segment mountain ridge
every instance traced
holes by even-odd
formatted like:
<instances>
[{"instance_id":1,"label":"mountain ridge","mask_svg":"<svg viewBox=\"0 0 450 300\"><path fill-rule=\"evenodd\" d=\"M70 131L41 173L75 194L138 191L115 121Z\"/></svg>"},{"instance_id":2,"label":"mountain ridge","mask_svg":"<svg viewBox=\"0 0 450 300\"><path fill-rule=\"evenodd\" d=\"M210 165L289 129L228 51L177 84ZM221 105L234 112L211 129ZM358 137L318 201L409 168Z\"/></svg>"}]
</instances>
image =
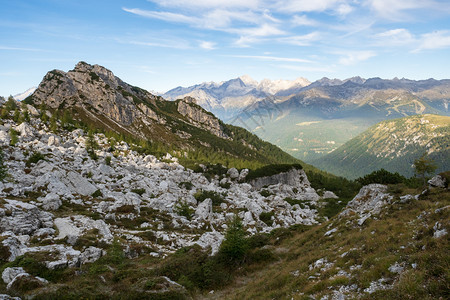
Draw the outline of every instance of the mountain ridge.
<instances>
[{"instance_id":1,"label":"mountain ridge","mask_svg":"<svg viewBox=\"0 0 450 300\"><path fill-rule=\"evenodd\" d=\"M414 175L413 162L425 153L428 158L433 160L437 167L437 173L450 170L450 117L425 114L384 121L378 123L327 155L313 162L314 165L335 174L353 179L383 168L391 172L397 172L408 177Z\"/></svg>"}]
</instances>

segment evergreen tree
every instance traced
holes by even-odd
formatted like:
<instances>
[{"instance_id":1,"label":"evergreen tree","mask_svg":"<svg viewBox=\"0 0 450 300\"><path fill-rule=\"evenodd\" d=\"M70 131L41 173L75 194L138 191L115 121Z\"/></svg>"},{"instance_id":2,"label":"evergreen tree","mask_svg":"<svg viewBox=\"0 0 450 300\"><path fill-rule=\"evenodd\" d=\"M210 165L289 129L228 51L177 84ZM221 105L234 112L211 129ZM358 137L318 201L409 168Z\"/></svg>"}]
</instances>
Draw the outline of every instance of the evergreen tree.
<instances>
[{"instance_id":1,"label":"evergreen tree","mask_svg":"<svg viewBox=\"0 0 450 300\"><path fill-rule=\"evenodd\" d=\"M242 223L239 217L235 216L231 222L229 223L227 233L226 231L225 239L221 245L219 253L225 260L236 263L242 261L246 254L249 248L248 246L248 242L245 236L245 231L243 227Z\"/></svg>"},{"instance_id":2,"label":"evergreen tree","mask_svg":"<svg viewBox=\"0 0 450 300\"><path fill-rule=\"evenodd\" d=\"M3 153L0 148L0 181L3 181L7 175L7 169L5 165L4 164L4 157Z\"/></svg>"},{"instance_id":3,"label":"evergreen tree","mask_svg":"<svg viewBox=\"0 0 450 300\"><path fill-rule=\"evenodd\" d=\"M10 129L10 144L11 146L15 146L17 144L18 140L18 132L16 130L12 129Z\"/></svg>"}]
</instances>

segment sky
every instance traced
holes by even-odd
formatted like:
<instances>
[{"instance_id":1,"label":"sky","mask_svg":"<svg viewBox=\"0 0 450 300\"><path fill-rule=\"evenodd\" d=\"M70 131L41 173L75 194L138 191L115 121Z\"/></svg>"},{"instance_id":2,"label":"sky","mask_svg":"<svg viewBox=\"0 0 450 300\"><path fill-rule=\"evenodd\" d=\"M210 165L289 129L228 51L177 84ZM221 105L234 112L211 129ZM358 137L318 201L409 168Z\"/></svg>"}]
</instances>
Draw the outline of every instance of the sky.
<instances>
[{"instance_id":1,"label":"sky","mask_svg":"<svg viewBox=\"0 0 450 300\"><path fill-rule=\"evenodd\" d=\"M267 79L292 79L303 77L313 81L323 77L345 79L353 76L409 79L450 78L450 0L281 0L277 1L259 0L89 0L0 0L0 95L5 96L20 93L33 86L37 86L48 71L55 69L70 71L79 60L101 65L111 70L124 81L151 91L163 92L178 86L189 86L203 82L228 80L246 74L257 80Z\"/></svg>"}]
</instances>

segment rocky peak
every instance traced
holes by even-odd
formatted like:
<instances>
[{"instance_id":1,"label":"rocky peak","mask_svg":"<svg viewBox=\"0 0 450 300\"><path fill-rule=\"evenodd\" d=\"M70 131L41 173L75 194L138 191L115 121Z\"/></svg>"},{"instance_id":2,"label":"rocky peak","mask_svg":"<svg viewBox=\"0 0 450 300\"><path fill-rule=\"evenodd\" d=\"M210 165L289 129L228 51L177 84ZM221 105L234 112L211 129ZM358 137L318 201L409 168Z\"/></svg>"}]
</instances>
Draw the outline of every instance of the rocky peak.
<instances>
[{"instance_id":1,"label":"rocky peak","mask_svg":"<svg viewBox=\"0 0 450 300\"><path fill-rule=\"evenodd\" d=\"M132 86L125 83L113 74L113 72L106 68L98 65L91 65L85 62L79 62L72 71L66 72L59 70L54 70L47 73L37 89L31 96L32 101L37 105L44 103L52 109L69 109L77 115L83 118L88 118L96 122L100 119L105 125L109 127L138 126L138 122L143 119L149 124L158 119L150 108L144 110L140 109L138 105L144 103L154 103L157 97L141 89ZM143 135L140 131L133 130L134 135Z\"/></svg>"},{"instance_id":2,"label":"rocky peak","mask_svg":"<svg viewBox=\"0 0 450 300\"><path fill-rule=\"evenodd\" d=\"M179 101L177 108L178 112L189 119L191 123L198 127L202 128L221 138L229 138L224 132L223 127L219 120L212 114L208 112L196 104L196 100L193 98L188 96L183 98L183 100Z\"/></svg>"}]
</instances>

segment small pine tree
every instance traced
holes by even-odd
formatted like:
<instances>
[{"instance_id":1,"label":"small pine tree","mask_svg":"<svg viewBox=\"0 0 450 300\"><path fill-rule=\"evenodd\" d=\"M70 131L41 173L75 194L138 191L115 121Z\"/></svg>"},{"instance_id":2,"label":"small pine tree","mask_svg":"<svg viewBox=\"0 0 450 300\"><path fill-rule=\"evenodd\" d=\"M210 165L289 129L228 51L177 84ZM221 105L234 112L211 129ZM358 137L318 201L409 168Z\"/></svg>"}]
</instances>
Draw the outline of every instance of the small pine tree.
<instances>
[{"instance_id":1,"label":"small pine tree","mask_svg":"<svg viewBox=\"0 0 450 300\"><path fill-rule=\"evenodd\" d=\"M241 262L244 258L248 251L248 241L245 236L245 231L243 227L242 223L239 217L236 215L228 225L228 229L226 233L225 238L219 250L219 255L223 257L227 261L237 263Z\"/></svg>"},{"instance_id":2,"label":"small pine tree","mask_svg":"<svg viewBox=\"0 0 450 300\"><path fill-rule=\"evenodd\" d=\"M16 145L18 141L18 137L19 135L17 131L13 129L10 129L10 144L11 146L15 146Z\"/></svg>"},{"instance_id":3,"label":"small pine tree","mask_svg":"<svg viewBox=\"0 0 450 300\"><path fill-rule=\"evenodd\" d=\"M4 157L3 153L0 148L0 181L2 181L6 178L7 174L7 169L5 165L4 164Z\"/></svg>"},{"instance_id":4,"label":"small pine tree","mask_svg":"<svg viewBox=\"0 0 450 300\"><path fill-rule=\"evenodd\" d=\"M426 157L426 153L425 152L422 156L414 161L415 174L423 180L423 184L425 187L426 183L426 175L429 174L433 174L436 169L437 169L437 165L435 163L432 159Z\"/></svg>"},{"instance_id":5,"label":"small pine tree","mask_svg":"<svg viewBox=\"0 0 450 300\"><path fill-rule=\"evenodd\" d=\"M61 120L61 123L64 128L70 128L73 124L73 120L71 115L69 111L67 110L66 109Z\"/></svg>"},{"instance_id":6,"label":"small pine tree","mask_svg":"<svg viewBox=\"0 0 450 300\"><path fill-rule=\"evenodd\" d=\"M55 133L57 133L58 129L57 122L56 112L54 112L51 117L50 120L50 130Z\"/></svg>"},{"instance_id":7,"label":"small pine tree","mask_svg":"<svg viewBox=\"0 0 450 300\"><path fill-rule=\"evenodd\" d=\"M30 122L30 117L29 112L27 106L27 104L23 103L22 104L22 116L21 118L22 122Z\"/></svg>"},{"instance_id":8,"label":"small pine tree","mask_svg":"<svg viewBox=\"0 0 450 300\"><path fill-rule=\"evenodd\" d=\"M14 122L19 123L20 120L21 122L21 116L20 111L16 108L14 111L14 113L13 118Z\"/></svg>"},{"instance_id":9,"label":"small pine tree","mask_svg":"<svg viewBox=\"0 0 450 300\"><path fill-rule=\"evenodd\" d=\"M98 158L95 152L95 150L99 148L99 146L95 139L95 137L92 131L90 130L88 133L88 135L86 141L86 149L90 157L95 160Z\"/></svg>"}]
</instances>

